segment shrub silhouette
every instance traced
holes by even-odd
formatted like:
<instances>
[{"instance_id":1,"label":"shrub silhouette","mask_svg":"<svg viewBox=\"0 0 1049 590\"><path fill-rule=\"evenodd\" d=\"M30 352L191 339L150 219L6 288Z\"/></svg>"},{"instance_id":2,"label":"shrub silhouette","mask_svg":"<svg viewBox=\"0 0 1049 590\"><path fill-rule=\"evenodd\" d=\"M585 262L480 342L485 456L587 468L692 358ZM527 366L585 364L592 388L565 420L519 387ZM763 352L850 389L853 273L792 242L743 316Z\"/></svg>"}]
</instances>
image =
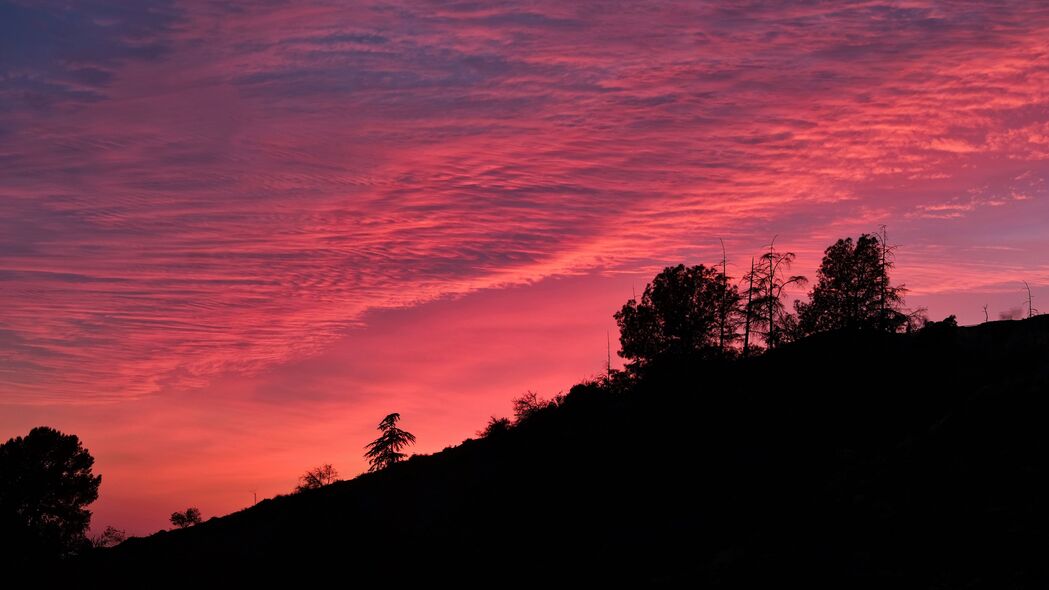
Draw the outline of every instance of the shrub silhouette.
<instances>
[{"instance_id":1,"label":"shrub silhouette","mask_svg":"<svg viewBox=\"0 0 1049 590\"><path fill-rule=\"evenodd\" d=\"M514 417L514 423L520 423L535 415L543 409L547 407L550 403L540 398L536 392L528 391L528 392L512 400Z\"/></svg>"},{"instance_id":2,"label":"shrub silhouette","mask_svg":"<svg viewBox=\"0 0 1049 590\"><path fill-rule=\"evenodd\" d=\"M399 451L416 441L414 435L397 427L396 423L401 419L399 413L393 413L386 416L376 428L382 432L379 438L366 445L365 457L369 460L370 466L369 471L377 471L385 468L404 459L405 455Z\"/></svg>"},{"instance_id":3,"label":"shrub silhouette","mask_svg":"<svg viewBox=\"0 0 1049 590\"><path fill-rule=\"evenodd\" d=\"M0 446L0 548L5 556L48 557L67 555L79 551L89 545L85 534L92 514L85 507L97 499L101 476L92 474L93 458L75 435L68 435L48 427L35 427L24 437L12 438Z\"/></svg>"},{"instance_id":4,"label":"shrub silhouette","mask_svg":"<svg viewBox=\"0 0 1049 590\"><path fill-rule=\"evenodd\" d=\"M170 517L170 522L175 526L179 528L185 528L199 524L202 520L200 510L194 507L190 507L183 512L174 512Z\"/></svg>"},{"instance_id":5,"label":"shrub silhouette","mask_svg":"<svg viewBox=\"0 0 1049 590\"><path fill-rule=\"evenodd\" d=\"M90 539L91 546L97 549L102 548L114 547L125 541L127 536L125 531L112 526L107 526L101 534L94 536Z\"/></svg>"},{"instance_id":6,"label":"shrub silhouette","mask_svg":"<svg viewBox=\"0 0 1049 590\"><path fill-rule=\"evenodd\" d=\"M295 491L298 492L311 489L316 489L338 481L338 471L330 464L324 464L308 471L298 479L300 482Z\"/></svg>"},{"instance_id":7,"label":"shrub silhouette","mask_svg":"<svg viewBox=\"0 0 1049 590\"><path fill-rule=\"evenodd\" d=\"M484 429L477 432L477 435L483 438L496 436L500 436L510 431L512 427L511 421L507 418L497 418L493 415Z\"/></svg>"}]
</instances>

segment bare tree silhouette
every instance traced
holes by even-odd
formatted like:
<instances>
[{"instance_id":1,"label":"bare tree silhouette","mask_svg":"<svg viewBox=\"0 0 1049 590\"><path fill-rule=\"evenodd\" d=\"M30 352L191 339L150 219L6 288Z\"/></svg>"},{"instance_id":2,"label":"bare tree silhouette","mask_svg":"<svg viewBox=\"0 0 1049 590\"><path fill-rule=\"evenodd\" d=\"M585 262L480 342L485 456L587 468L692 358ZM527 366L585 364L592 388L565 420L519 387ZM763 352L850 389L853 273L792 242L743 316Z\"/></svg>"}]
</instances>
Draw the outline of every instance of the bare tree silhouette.
<instances>
[{"instance_id":1,"label":"bare tree silhouette","mask_svg":"<svg viewBox=\"0 0 1049 590\"><path fill-rule=\"evenodd\" d=\"M744 278L748 281L747 294L747 301L743 309L744 317L744 330L743 353L744 358L749 357L750 349L750 337L752 321L753 301L755 290L754 284L755 272L755 267L754 258L752 257L750 272Z\"/></svg>"},{"instance_id":2,"label":"bare tree silhouette","mask_svg":"<svg viewBox=\"0 0 1049 590\"><path fill-rule=\"evenodd\" d=\"M549 402L539 397L537 392L529 391L512 400L515 423L520 423L526 420L548 406Z\"/></svg>"},{"instance_id":3,"label":"bare tree silhouette","mask_svg":"<svg viewBox=\"0 0 1049 590\"><path fill-rule=\"evenodd\" d=\"M752 324L763 329L763 335L768 348L774 348L782 340L780 327L787 312L783 302L785 291L793 285L805 285L807 278L801 275L785 275L796 258L794 252L779 252L773 247L777 236L770 241L769 250L760 257L760 264L752 270L747 279L751 286L748 296L749 304L748 316L753 315Z\"/></svg>"},{"instance_id":4,"label":"bare tree silhouette","mask_svg":"<svg viewBox=\"0 0 1049 590\"><path fill-rule=\"evenodd\" d=\"M1027 293L1027 297L1025 301L1028 309L1028 318L1032 318L1039 313L1037 309L1033 307L1033 297L1031 289L1027 281L1023 281Z\"/></svg>"},{"instance_id":5,"label":"bare tree silhouette","mask_svg":"<svg viewBox=\"0 0 1049 590\"><path fill-rule=\"evenodd\" d=\"M319 488L338 481L338 471L330 464L325 464L309 470L299 478L300 482L295 491L300 492L306 490Z\"/></svg>"}]
</instances>

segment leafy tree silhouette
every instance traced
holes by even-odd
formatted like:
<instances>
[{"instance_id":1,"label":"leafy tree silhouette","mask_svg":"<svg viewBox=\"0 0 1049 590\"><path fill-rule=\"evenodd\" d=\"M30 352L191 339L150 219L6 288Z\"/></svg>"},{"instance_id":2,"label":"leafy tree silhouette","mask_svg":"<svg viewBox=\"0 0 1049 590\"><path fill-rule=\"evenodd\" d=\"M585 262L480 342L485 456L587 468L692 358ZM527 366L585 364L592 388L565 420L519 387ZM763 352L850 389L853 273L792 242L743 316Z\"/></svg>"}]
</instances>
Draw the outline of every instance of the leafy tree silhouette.
<instances>
[{"instance_id":1,"label":"leafy tree silhouette","mask_svg":"<svg viewBox=\"0 0 1049 590\"><path fill-rule=\"evenodd\" d=\"M386 416L377 427L382 433L377 439L366 445L365 457L369 460L370 466L369 471L378 471L402 460L406 456L399 451L417 441L414 435L397 427L396 423L401 419L399 413L393 413Z\"/></svg>"},{"instance_id":2,"label":"leafy tree silhouette","mask_svg":"<svg viewBox=\"0 0 1049 590\"><path fill-rule=\"evenodd\" d=\"M88 545L85 534L92 513L84 507L97 499L101 476L92 474L93 458L75 435L68 435L48 427L35 427L24 437L11 438L0 446L0 548L7 557L18 555L38 557L59 556L74 553Z\"/></svg>"},{"instance_id":3,"label":"leafy tree silhouette","mask_svg":"<svg viewBox=\"0 0 1049 590\"><path fill-rule=\"evenodd\" d=\"M889 270L893 265L890 250L876 235L862 234L855 242L850 238L839 239L826 250L819 269L817 281L809 297L809 302L796 302L800 330L807 334L840 329L871 329L895 332L908 327L912 316L904 311L904 287L890 285Z\"/></svg>"},{"instance_id":4,"label":"leafy tree silhouette","mask_svg":"<svg viewBox=\"0 0 1049 590\"><path fill-rule=\"evenodd\" d=\"M725 339L721 326L738 324L740 296L736 287L729 284L727 277L716 269L699 265L688 267L678 265L664 268L645 288L640 302L632 298L614 315L620 330L621 356L630 360L634 368L642 367L659 357L672 356L715 356L721 353L720 347ZM723 322L720 314L727 314L732 317Z\"/></svg>"},{"instance_id":5,"label":"leafy tree silhouette","mask_svg":"<svg viewBox=\"0 0 1049 590\"><path fill-rule=\"evenodd\" d=\"M300 492L306 490L319 488L338 481L338 471L330 464L324 464L308 471L298 479L300 482L295 491Z\"/></svg>"},{"instance_id":6,"label":"leafy tree silhouette","mask_svg":"<svg viewBox=\"0 0 1049 590\"><path fill-rule=\"evenodd\" d=\"M170 517L170 522L175 526L181 528L185 528L196 525L201 523L202 519L200 510L194 507L190 507L183 512L174 512Z\"/></svg>"}]
</instances>

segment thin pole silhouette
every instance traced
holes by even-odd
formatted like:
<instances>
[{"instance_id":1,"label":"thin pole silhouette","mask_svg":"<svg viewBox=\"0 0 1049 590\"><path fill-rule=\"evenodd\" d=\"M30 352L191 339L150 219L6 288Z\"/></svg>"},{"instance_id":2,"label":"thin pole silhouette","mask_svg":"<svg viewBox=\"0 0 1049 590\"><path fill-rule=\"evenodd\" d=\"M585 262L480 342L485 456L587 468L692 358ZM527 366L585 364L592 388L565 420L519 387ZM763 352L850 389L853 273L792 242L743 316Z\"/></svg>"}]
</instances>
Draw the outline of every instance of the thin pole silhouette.
<instances>
[{"instance_id":1,"label":"thin pole silhouette","mask_svg":"<svg viewBox=\"0 0 1049 590\"><path fill-rule=\"evenodd\" d=\"M879 323L885 323L887 319L886 317L888 278L888 271L886 263L888 250L887 237L887 226L883 223L880 227L881 231L881 274L887 279L882 282L880 291L879 314Z\"/></svg>"},{"instance_id":2,"label":"thin pole silhouette","mask_svg":"<svg viewBox=\"0 0 1049 590\"><path fill-rule=\"evenodd\" d=\"M752 257L751 269L748 276L749 280L749 284L747 292L748 297L745 313L744 348L743 353L744 358L749 357L749 340L751 319L753 288L754 268L754 258Z\"/></svg>"},{"instance_id":3,"label":"thin pole silhouette","mask_svg":"<svg viewBox=\"0 0 1049 590\"><path fill-rule=\"evenodd\" d=\"M774 243L778 235L775 235L770 243L769 250L769 270L768 291L767 295L768 299L768 320L769 324L768 339L767 345L770 350L774 347L775 340L774 329L774 306L775 302L773 298L773 293L775 277L775 268L773 264L774 260Z\"/></svg>"},{"instance_id":4,"label":"thin pole silhouette","mask_svg":"<svg viewBox=\"0 0 1049 590\"><path fill-rule=\"evenodd\" d=\"M722 294L719 315L719 350L723 353L725 349L726 328L727 298L727 255L723 239L719 238L723 252L722 267L722 283L724 288Z\"/></svg>"}]
</instances>

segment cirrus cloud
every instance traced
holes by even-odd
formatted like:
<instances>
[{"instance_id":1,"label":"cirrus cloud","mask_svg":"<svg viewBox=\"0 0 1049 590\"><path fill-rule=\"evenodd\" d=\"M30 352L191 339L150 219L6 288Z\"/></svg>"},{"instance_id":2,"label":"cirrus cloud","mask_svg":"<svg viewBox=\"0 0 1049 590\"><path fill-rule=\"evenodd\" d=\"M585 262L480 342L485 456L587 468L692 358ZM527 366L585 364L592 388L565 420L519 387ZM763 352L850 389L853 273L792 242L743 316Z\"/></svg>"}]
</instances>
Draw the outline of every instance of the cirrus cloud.
<instances>
[{"instance_id":1,"label":"cirrus cloud","mask_svg":"<svg viewBox=\"0 0 1049 590\"><path fill-rule=\"evenodd\" d=\"M1004 284L1024 271L1049 276L1044 221L1049 215L1045 189L1049 12L1035 4L990 8L979 2L860 2L825 4L647 2L624 4L542 2L521 3L158 3L118 9L108 4L5 4L0 47L0 138L0 391L7 403L99 402L203 385L221 374L250 372L324 350L369 310L406 306L480 289L587 271L631 272L685 257L713 257L719 235L736 251L749 252L778 232L813 265L829 239L889 222L902 243L900 270L919 295Z\"/></svg>"}]
</instances>

